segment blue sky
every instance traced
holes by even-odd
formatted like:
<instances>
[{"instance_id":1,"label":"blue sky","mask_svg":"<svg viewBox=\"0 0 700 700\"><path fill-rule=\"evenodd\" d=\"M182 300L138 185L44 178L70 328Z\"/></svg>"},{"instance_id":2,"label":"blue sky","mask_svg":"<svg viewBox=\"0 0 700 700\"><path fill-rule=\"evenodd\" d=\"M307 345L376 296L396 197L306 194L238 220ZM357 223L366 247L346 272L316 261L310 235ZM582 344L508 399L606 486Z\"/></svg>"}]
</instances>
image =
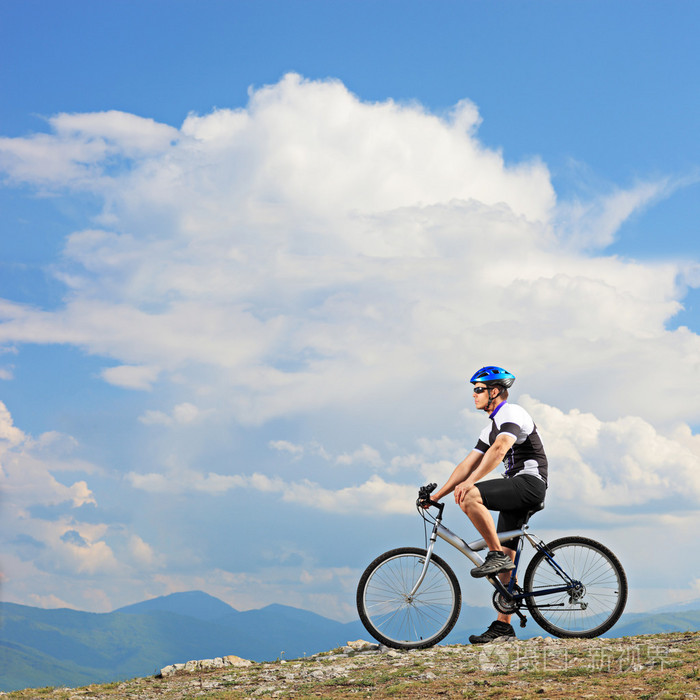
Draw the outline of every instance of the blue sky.
<instances>
[{"instance_id":1,"label":"blue sky","mask_svg":"<svg viewBox=\"0 0 700 700\"><path fill-rule=\"evenodd\" d=\"M668 547L669 537L690 537L700 525L700 414L695 397L700 373L700 252L698 244L700 165L697 26L700 10L692 2L73 2L50 4L28 1L0 5L0 306L0 439L3 597L14 602L100 611L176 590L203 589L242 610L279 601L345 620L353 616L353 590L362 568L382 549L421 541L422 531L410 504L418 484L442 480L472 446L485 418L474 412L466 379L482 364L502 364L518 376L513 398L534 413L553 466L548 508L532 522L544 537L575 531L595 535L618 551L631 576L633 610L700 597L697 569ZM641 538L670 558L662 573L638 547ZM489 604L480 587L462 577L473 604Z\"/></svg>"}]
</instances>

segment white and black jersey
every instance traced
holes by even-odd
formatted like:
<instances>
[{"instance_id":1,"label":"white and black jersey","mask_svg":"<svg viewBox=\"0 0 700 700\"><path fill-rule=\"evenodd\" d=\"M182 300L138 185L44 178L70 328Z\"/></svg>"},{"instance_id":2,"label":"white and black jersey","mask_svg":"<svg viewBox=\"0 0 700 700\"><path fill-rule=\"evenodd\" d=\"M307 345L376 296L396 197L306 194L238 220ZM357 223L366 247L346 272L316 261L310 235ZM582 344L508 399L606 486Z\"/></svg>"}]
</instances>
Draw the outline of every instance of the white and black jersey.
<instances>
[{"instance_id":1,"label":"white and black jersey","mask_svg":"<svg viewBox=\"0 0 700 700\"><path fill-rule=\"evenodd\" d=\"M520 405L503 402L490 414L491 425L486 427L482 432L475 448L477 452L485 453L500 434L507 434L515 437L515 442L504 458L505 477L510 478L517 475L529 475L537 477L547 484L548 470L548 464L543 445L532 417Z\"/></svg>"}]
</instances>

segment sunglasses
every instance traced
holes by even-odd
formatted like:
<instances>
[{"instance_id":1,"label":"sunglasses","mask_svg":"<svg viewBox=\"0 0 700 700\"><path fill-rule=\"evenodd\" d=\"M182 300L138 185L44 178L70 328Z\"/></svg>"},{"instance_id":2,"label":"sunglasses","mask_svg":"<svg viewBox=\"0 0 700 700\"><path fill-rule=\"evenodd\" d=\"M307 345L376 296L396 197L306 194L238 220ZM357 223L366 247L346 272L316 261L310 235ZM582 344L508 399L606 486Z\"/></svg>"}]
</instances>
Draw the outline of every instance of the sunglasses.
<instances>
[{"instance_id":1,"label":"sunglasses","mask_svg":"<svg viewBox=\"0 0 700 700\"><path fill-rule=\"evenodd\" d=\"M479 394L484 393L482 392L488 391L489 387L474 387L473 390L474 393Z\"/></svg>"}]
</instances>

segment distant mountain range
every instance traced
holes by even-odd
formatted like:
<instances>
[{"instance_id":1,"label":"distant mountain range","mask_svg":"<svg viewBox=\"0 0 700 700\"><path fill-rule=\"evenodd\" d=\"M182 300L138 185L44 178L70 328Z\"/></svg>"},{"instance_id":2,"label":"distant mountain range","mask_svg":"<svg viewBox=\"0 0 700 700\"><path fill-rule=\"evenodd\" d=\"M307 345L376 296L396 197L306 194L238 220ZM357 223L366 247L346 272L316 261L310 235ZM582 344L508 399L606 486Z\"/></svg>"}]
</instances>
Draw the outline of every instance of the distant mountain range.
<instances>
[{"instance_id":1,"label":"distant mountain range","mask_svg":"<svg viewBox=\"0 0 700 700\"><path fill-rule=\"evenodd\" d=\"M153 674L168 664L232 654L256 661L301 657L341 646L350 640L370 637L359 621L341 623L310 612L282 605L271 605L261 609L242 612L203 592L193 591L153 599L101 614L64 609L49 610L8 603L0 603L0 691L49 686L75 687ZM700 630L700 601L697 610L688 610L626 615L606 636L617 637L675 631ZM493 609L464 606L457 625L444 643L466 643L469 634L483 631L494 617ZM521 639L544 634L530 619L527 628L516 630Z\"/></svg>"},{"instance_id":2,"label":"distant mountain range","mask_svg":"<svg viewBox=\"0 0 700 700\"><path fill-rule=\"evenodd\" d=\"M700 598L698 598L687 602L670 604L655 609L650 612L654 613L671 613L693 611L700 610Z\"/></svg>"}]
</instances>

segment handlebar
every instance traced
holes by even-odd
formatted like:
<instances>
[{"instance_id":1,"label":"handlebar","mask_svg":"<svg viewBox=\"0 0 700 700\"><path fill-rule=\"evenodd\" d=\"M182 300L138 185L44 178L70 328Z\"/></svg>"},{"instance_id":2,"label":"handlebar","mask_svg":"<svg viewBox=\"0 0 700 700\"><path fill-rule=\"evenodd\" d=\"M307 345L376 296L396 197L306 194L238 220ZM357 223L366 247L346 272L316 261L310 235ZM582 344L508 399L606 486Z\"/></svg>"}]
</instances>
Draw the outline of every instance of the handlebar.
<instances>
[{"instance_id":1,"label":"handlebar","mask_svg":"<svg viewBox=\"0 0 700 700\"><path fill-rule=\"evenodd\" d=\"M437 488L437 483L432 483L419 488L418 497L416 504L419 507L424 507L433 506L438 507L441 511L444 506L444 504L434 501L430 498L430 494Z\"/></svg>"}]
</instances>

